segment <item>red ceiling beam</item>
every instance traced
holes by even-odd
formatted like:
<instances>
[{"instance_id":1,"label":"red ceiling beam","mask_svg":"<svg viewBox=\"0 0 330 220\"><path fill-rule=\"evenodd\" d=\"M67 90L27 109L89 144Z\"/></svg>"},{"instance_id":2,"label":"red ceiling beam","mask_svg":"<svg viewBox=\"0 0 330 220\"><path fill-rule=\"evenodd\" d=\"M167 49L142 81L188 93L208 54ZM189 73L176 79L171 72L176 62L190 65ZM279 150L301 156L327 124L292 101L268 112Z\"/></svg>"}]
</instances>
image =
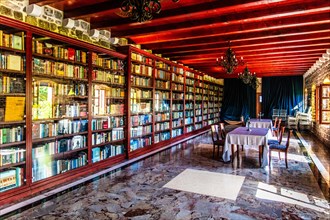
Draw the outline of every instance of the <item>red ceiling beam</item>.
<instances>
[{"instance_id":1,"label":"red ceiling beam","mask_svg":"<svg viewBox=\"0 0 330 220\"><path fill-rule=\"evenodd\" d=\"M222 13L215 9L216 13L213 14L205 12L205 15L199 17L191 15L190 19L185 19L181 21L176 19L175 23L168 22L164 24L160 24L156 21L142 26L132 26L130 29L125 26L120 27L116 26L112 28L112 33L114 36L125 37L136 36L140 35L144 36L154 33L160 34L170 30L177 32L185 30L190 31L194 29L201 28L212 25L212 27L216 27L218 25L239 24L257 21L257 22L275 19L276 18L282 18L300 16L310 16L329 10L329 3L326 1L314 2L316 1L311 1L304 4L286 5L273 8L263 8L252 11L246 11L238 13L236 10L227 10Z\"/></svg>"}]
</instances>

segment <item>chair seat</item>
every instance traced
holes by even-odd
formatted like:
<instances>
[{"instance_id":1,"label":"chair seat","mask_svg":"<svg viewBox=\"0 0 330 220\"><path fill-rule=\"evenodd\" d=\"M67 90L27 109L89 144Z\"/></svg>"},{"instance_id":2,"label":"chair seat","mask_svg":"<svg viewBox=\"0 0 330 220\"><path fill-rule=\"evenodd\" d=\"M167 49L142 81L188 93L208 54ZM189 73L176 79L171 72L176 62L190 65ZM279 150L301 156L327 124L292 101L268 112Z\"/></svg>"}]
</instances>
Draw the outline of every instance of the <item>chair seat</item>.
<instances>
[{"instance_id":1,"label":"chair seat","mask_svg":"<svg viewBox=\"0 0 330 220\"><path fill-rule=\"evenodd\" d=\"M284 145L274 144L273 144L269 145L270 150L271 149L280 150L285 150L286 148L286 146Z\"/></svg>"},{"instance_id":2,"label":"chair seat","mask_svg":"<svg viewBox=\"0 0 330 220\"><path fill-rule=\"evenodd\" d=\"M268 140L268 145L279 145L279 141L277 140Z\"/></svg>"}]
</instances>

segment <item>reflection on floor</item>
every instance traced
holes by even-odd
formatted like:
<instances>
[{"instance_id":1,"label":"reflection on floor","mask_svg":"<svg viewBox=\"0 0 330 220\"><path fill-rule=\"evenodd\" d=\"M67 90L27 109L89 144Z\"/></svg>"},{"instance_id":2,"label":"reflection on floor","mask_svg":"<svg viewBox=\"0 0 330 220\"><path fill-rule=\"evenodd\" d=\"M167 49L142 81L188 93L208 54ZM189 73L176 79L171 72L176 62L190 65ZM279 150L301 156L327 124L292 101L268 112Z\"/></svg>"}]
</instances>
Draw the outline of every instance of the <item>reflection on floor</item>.
<instances>
[{"instance_id":1,"label":"reflection on floor","mask_svg":"<svg viewBox=\"0 0 330 220\"><path fill-rule=\"evenodd\" d=\"M78 188L70 190L35 206L10 217L9 219L130 219L142 219L238 219L242 220L247 219L329 219L330 213L329 205L321 191L306 159L303 155L303 150L298 140L293 139L289 152L289 168L285 169L285 163L282 156L282 160L278 160L278 154L273 155L271 169L259 167L257 148L247 147L240 154L240 160L235 159L233 163L225 164L217 158L212 160L212 141L209 135L204 135L176 146L122 169L117 172L103 176ZM238 187L237 198L233 200L220 195L216 196L205 195L178 188L174 189L166 187L187 171L205 174L209 172L216 176L227 177L237 176L242 181L242 185ZM209 180L201 179L194 179L196 185ZM221 191L222 187L219 181L219 188Z\"/></svg>"}]
</instances>

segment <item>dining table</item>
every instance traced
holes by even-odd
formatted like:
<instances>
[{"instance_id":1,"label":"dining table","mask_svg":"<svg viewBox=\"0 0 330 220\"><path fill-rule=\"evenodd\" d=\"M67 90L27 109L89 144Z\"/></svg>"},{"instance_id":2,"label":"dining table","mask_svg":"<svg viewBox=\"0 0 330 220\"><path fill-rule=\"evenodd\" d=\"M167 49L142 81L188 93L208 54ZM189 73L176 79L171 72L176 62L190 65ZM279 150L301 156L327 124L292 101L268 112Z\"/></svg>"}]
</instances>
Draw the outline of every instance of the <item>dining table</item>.
<instances>
[{"instance_id":1,"label":"dining table","mask_svg":"<svg viewBox=\"0 0 330 220\"><path fill-rule=\"evenodd\" d=\"M272 120L270 119L261 119L253 118L251 119L250 120L250 127L257 128L265 128L272 129L273 123L272 125Z\"/></svg>"},{"instance_id":2,"label":"dining table","mask_svg":"<svg viewBox=\"0 0 330 220\"><path fill-rule=\"evenodd\" d=\"M268 165L268 151L269 151L267 143L268 139L272 137L271 129L267 128L258 128L250 127L250 130L246 127L238 127L226 135L222 158L224 162L233 161L234 157L234 146L237 145L237 155L239 159L239 146L255 146L259 147L259 163L262 168Z\"/></svg>"}]
</instances>

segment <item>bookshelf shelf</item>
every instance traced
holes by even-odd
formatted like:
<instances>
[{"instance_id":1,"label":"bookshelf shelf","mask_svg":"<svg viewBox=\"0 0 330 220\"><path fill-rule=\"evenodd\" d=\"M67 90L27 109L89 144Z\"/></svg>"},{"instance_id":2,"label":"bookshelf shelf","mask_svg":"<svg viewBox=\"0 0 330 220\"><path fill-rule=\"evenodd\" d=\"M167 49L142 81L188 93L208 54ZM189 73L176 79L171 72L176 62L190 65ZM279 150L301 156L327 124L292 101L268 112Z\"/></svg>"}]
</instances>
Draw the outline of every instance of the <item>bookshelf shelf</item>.
<instances>
[{"instance_id":1,"label":"bookshelf shelf","mask_svg":"<svg viewBox=\"0 0 330 220\"><path fill-rule=\"evenodd\" d=\"M13 142L2 144L0 144L0 148L4 148L16 146L23 145L27 144L26 143L26 141L16 141L18 142Z\"/></svg>"},{"instance_id":2,"label":"bookshelf shelf","mask_svg":"<svg viewBox=\"0 0 330 220\"><path fill-rule=\"evenodd\" d=\"M51 73L47 74L33 73L33 76L39 78L56 79L68 81L79 81L86 82L87 84L88 80L89 79L86 79L70 77L55 75L54 75Z\"/></svg>"},{"instance_id":3,"label":"bookshelf shelf","mask_svg":"<svg viewBox=\"0 0 330 220\"><path fill-rule=\"evenodd\" d=\"M88 119L88 117L86 116L74 117L70 117L62 116L64 117L54 118L47 118L33 119L33 122L50 122L57 121L65 119L74 120L81 120Z\"/></svg>"},{"instance_id":4,"label":"bookshelf shelf","mask_svg":"<svg viewBox=\"0 0 330 220\"><path fill-rule=\"evenodd\" d=\"M42 54L36 53L32 53L33 57L44 58L48 60L61 61L59 62L74 64L82 66L88 66L88 64L87 63L79 62L73 60L63 59L55 57L54 57L51 55Z\"/></svg>"},{"instance_id":5,"label":"bookshelf shelf","mask_svg":"<svg viewBox=\"0 0 330 220\"><path fill-rule=\"evenodd\" d=\"M33 139L33 141L32 141L34 144L37 143L45 142L54 141L61 139L63 139L73 137L79 135L86 135L89 133L87 132L79 132L77 133L69 134L53 136L52 137L38 138Z\"/></svg>"},{"instance_id":6,"label":"bookshelf shelf","mask_svg":"<svg viewBox=\"0 0 330 220\"><path fill-rule=\"evenodd\" d=\"M25 96L25 93L0 93L0 96Z\"/></svg>"},{"instance_id":7,"label":"bookshelf shelf","mask_svg":"<svg viewBox=\"0 0 330 220\"><path fill-rule=\"evenodd\" d=\"M135 139L142 138L146 136L150 136L153 134L151 133L146 133L144 134L135 136L131 136L131 139Z\"/></svg>"},{"instance_id":8,"label":"bookshelf shelf","mask_svg":"<svg viewBox=\"0 0 330 220\"><path fill-rule=\"evenodd\" d=\"M135 85L130 86L133 88L137 88L148 89L153 89L153 87L149 86Z\"/></svg>"},{"instance_id":9,"label":"bookshelf shelf","mask_svg":"<svg viewBox=\"0 0 330 220\"><path fill-rule=\"evenodd\" d=\"M102 147L103 146L111 144L109 145L113 144L116 144L124 142L126 139L124 138L125 139L114 140L98 144L92 145L92 148Z\"/></svg>"},{"instance_id":10,"label":"bookshelf shelf","mask_svg":"<svg viewBox=\"0 0 330 220\"><path fill-rule=\"evenodd\" d=\"M25 71L23 71L13 70L0 68L0 72L3 73L12 74L16 74L25 75Z\"/></svg>"},{"instance_id":11,"label":"bookshelf shelf","mask_svg":"<svg viewBox=\"0 0 330 220\"><path fill-rule=\"evenodd\" d=\"M8 164L0 166L0 171L2 171L10 168L22 166L24 165L25 167L26 163L27 162L23 161L21 162Z\"/></svg>"},{"instance_id":12,"label":"bookshelf shelf","mask_svg":"<svg viewBox=\"0 0 330 220\"><path fill-rule=\"evenodd\" d=\"M169 128L167 129L166 129L155 131L155 133L160 133L172 130Z\"/></svg>"},{"instance_id":13,"label":"bookshelf shelf","mask_svg":"<svg viewBox=\"0 0 330 220\"><path fill-rule=\"evenodd\" d=\"M0 46L0 50L6 51L19 54L25 54L26 52L27 51L16 49L9 47Z\"/></svg>"}]
</instances>

